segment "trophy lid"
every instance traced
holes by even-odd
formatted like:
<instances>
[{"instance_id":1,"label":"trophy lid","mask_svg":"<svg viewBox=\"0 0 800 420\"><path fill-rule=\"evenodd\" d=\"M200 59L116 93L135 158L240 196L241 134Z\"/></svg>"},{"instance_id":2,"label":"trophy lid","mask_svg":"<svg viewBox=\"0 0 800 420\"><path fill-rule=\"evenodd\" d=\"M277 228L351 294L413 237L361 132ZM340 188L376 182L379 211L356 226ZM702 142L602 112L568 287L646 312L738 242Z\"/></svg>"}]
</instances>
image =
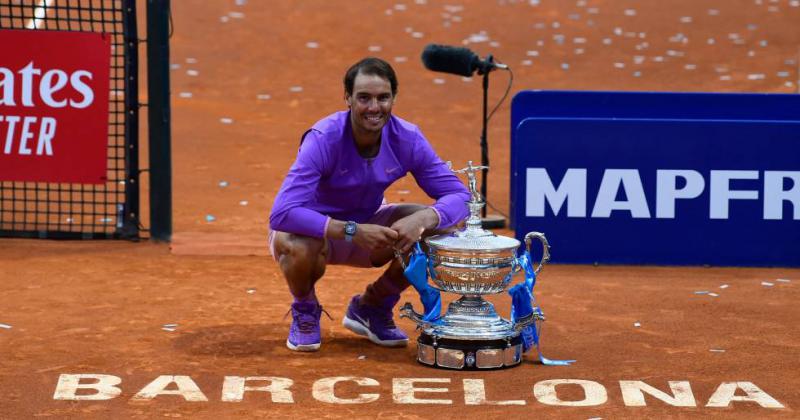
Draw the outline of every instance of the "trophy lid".
<instances>
[{"instance_id":1,"label":"trophy lid","mask_svg":"<svg viewBox=\"0 0 800 420\"><path fill-rule=\"evenodd\" d=\"M477 190L477 185L475 173L480 170L489 168L485 166L473 166L472 161L468 161L467 167L459 170L453 170L454 173L466 173L468 177L468 184L472 199L466 203L470 211L470 215L466 222L465 229L449 234L439 235L425 239L426 244L441 249L475 251L491 251L509 249L516 249L521 243L516 239L495 234L482 228L482 223L479 215L480 211L485 204L480 194ZM452 169L451 162L447 164Z\"/></svg>"}]
</instances>

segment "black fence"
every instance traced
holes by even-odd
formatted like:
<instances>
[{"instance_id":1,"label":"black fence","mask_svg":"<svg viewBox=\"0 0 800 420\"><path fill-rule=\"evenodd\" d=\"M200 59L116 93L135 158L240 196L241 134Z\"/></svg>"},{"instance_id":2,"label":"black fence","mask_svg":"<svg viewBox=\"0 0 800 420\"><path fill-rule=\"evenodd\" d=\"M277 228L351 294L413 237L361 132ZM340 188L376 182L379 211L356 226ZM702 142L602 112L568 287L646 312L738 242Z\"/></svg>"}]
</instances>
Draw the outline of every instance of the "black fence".
<instances>
[{"instance_id":1,"label":"black fence","mask_svg":"<svg viewBox=\"0 0 800 420\"><path fill-rule=\"evenodd\" d=\"M138 109L137 36L135 0L0 0L0 29L101 32L111 36L110 90L108 123L107 164L107 181L103 184L72 184L0 181L0 237L17 237L79 239L139 239L141 228L139 214Z\"/></svg>"}]
</instances>

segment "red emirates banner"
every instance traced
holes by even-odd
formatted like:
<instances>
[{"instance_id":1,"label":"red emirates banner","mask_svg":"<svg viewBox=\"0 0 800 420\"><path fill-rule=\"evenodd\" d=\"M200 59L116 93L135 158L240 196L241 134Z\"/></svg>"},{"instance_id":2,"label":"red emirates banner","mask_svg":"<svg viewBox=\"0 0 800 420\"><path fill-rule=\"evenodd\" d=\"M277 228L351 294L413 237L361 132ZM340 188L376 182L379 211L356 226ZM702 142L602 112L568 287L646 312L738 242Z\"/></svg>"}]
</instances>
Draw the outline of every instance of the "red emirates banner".
<instances>
[{"instance_id":1,"label":"red emirates banner","mask_svg":"<svg viewBox=\"0 0 800 420\"><path fill-rule=\"evenodd\" d=\"M27 30L0 30L0 181L22 181L99 184L106 181L109 114L110 35L97 33Z\"/></svg>"}]
</instances>

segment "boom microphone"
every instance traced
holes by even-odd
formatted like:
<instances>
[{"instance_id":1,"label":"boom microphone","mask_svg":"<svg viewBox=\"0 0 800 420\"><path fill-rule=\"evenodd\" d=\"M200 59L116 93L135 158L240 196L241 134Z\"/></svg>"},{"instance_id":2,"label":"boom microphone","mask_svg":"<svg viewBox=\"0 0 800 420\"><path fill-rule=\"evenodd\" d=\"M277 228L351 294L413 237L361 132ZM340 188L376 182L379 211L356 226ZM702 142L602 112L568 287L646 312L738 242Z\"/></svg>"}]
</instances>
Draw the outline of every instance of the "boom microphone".
<instances>
[{"instance_id":1,"label":"boom microphone","mask_svg":"<svg viewBox=\"0 0 800 420\"><path fill-rule=\"evenodd\" d=\"M429 44L424 49L421 57L424 65L428 70L454 74L469 77L477 70L482 74L495 69L508 69L506 65L493 62L490 55L489 60L481 60L478 55L466 48L433 44Z\"/></svg>"}]
</instances>

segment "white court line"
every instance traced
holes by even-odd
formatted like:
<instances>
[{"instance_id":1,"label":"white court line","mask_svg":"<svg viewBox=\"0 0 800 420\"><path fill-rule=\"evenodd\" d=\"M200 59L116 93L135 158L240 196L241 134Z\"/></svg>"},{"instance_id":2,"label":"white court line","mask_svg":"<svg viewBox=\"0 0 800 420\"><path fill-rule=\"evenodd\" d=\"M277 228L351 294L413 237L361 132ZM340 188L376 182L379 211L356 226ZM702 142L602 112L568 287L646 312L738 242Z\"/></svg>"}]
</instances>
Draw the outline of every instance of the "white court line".
<instances>
[{"instance_id":1,"label":"white court line","mask_svg":"<svg viewBox=\"0 0 800 420\"><path fill-rule=\"evenodd\" d=\"M54 0L39 0L39 1L34 11L34 16L26 25L26 29L39 29L46 15L47 8L51 6Z\"/></svg>"}]
</instances>

